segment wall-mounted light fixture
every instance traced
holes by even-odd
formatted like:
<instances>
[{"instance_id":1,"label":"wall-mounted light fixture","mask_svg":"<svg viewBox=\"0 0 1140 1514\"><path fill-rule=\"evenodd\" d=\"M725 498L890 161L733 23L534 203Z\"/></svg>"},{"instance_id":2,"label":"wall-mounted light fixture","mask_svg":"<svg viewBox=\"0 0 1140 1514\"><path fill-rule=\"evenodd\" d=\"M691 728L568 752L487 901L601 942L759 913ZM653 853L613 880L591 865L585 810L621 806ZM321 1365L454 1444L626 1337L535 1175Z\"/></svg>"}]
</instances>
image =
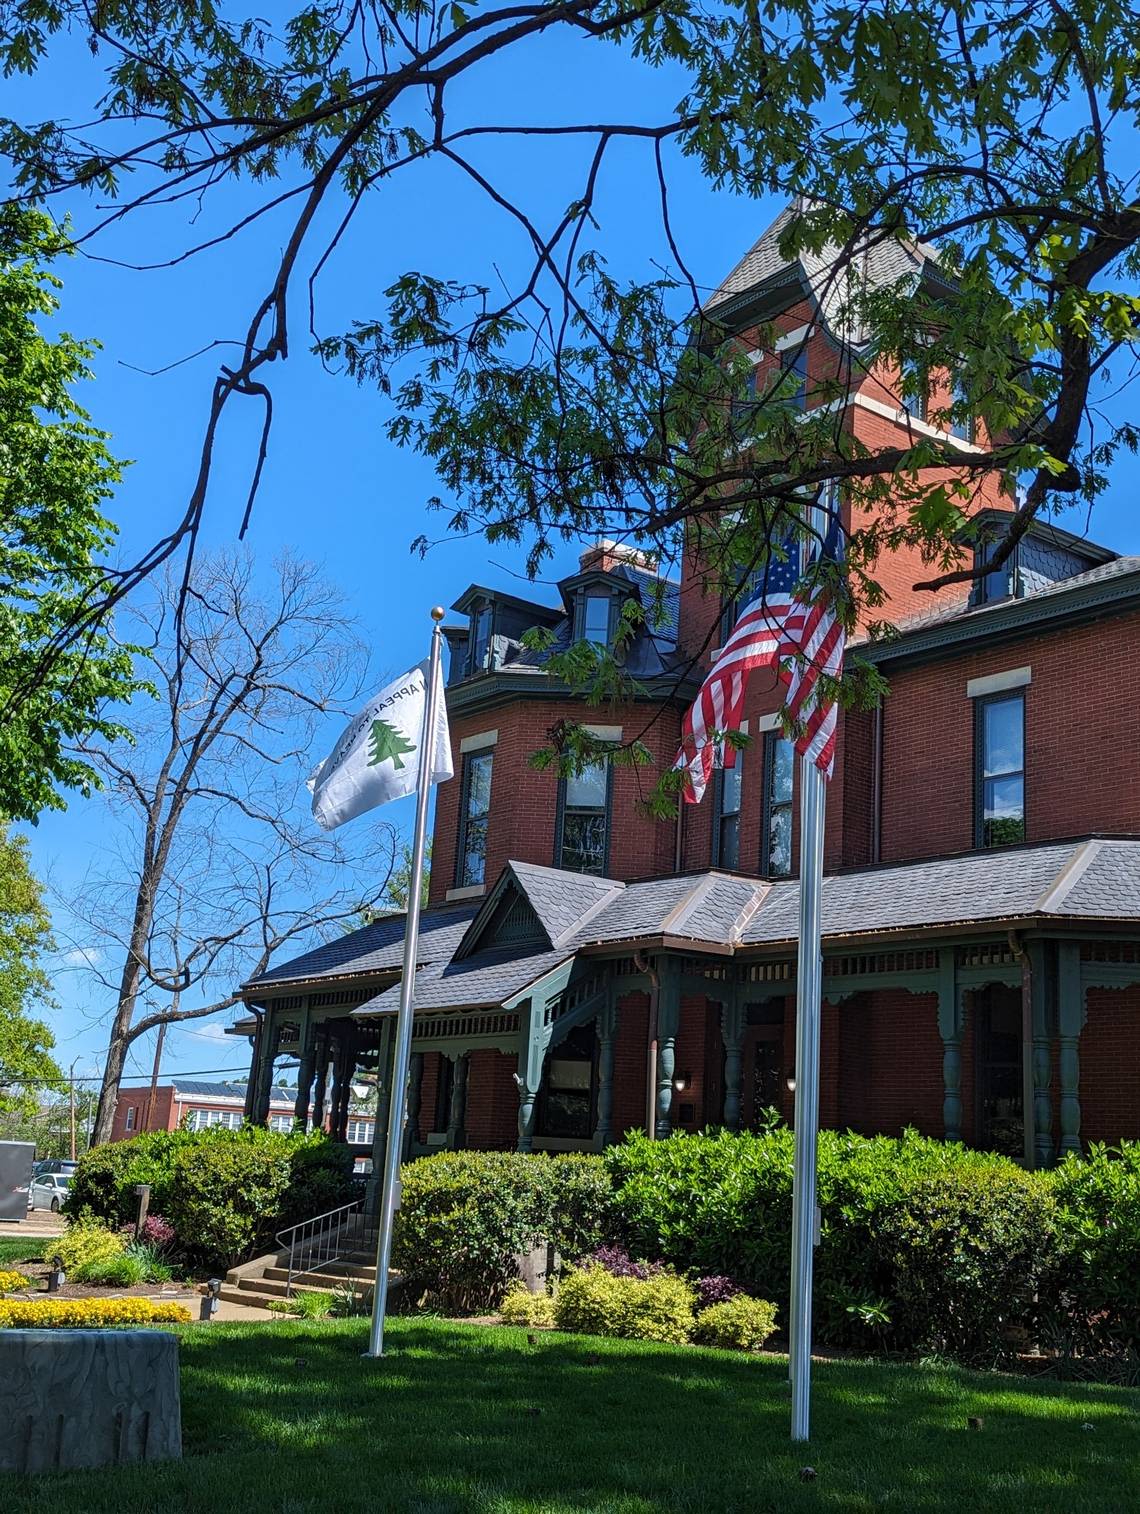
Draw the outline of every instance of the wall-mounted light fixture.
<instances>
[{"instance_id":1,"label":"wall-mounted light fixture","mask_svg":"<svg viewBox=\"0 0 1140 1514\"><path fill-rule=\"evenodd\" d=\"M682 1072L674 1078L674 1088L678 1093L683 1092L691 1086L692 1079L690 1072Z\"/></svg>"},{"instance_id":2,"label":"wall-mounted light fixture","mask_svg":"<svg viewBox=\"0 0 1140 1514\"><path fill-rule=\"evenodd\" d=\"M787 1075L786 1082L786 1087L789 1093L794 1093L796 1088L796 1079L794 1073Z\"/></svg>"}]
</instances>

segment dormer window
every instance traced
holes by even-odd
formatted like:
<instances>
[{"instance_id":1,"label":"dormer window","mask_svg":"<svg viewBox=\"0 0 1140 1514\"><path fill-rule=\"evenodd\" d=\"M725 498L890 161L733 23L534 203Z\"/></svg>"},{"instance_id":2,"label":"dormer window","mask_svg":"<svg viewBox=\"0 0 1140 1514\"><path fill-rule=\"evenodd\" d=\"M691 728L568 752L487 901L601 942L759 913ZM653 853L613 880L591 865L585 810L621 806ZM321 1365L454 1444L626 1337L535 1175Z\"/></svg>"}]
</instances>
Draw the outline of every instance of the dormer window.
<instances>
[{"instance_id":1,"label":"dormer window","mask_svg":"<svg viewBox=\"0 0 1140 1514\"><path fill-rule=\"evenodd\" d=\"M1017 548L1014 553L998 566L978 579L974 599L975 604L989 604L1020 595L1020 577ZM994 549L991 543L977 547L975 551L976 564L981 567Z\"/></svg>"},{"instance_id":2,"label":"dormer window","mask_svg":"<svg viewBox=\"0 0 1140 1514\"><path fill-rule=\"evenodd\" d=\"M470 659L469 670L472 674L486 670L490 666L492 649L493 609L489 603L484 602L473 609L471 615Z\"/></svg>"},{"instance_id":3,"label":"dormer window","mask_svg":"<svg viewBox=\"0 0 1140 1514\"><path fill-rule=\"evenodd\" d=\"M611 595L590 593L583 596L582 613L582 631L580 639L600 648L608 648L611 637L611 614L613 601Z\"/></svg>"}]
</instances>

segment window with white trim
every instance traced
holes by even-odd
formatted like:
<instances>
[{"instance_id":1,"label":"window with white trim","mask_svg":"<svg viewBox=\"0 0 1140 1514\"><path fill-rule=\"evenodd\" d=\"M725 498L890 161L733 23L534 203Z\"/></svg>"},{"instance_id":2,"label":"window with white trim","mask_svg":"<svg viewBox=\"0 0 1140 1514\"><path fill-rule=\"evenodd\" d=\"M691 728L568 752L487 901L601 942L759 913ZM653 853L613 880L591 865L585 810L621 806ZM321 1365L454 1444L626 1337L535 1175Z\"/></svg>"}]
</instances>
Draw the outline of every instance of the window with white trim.
<instances>
[{"instance_id":1,"label":"window with white trim","mask_svg":"<svg viewBox=\"0 0 1140 1514\"><path fill-rule=\"evenodd\" d=\"M493 748L467 753L463 759L460 828L456 873L456 887L475 887L485 882L486 847L491 801L491 786L493 763Z\"/></svg>"},{"instance_id":2,"label":"window with white trim","mask_svg":"<svg viewBox=\"0 0 1140 1514\"><path fill-rule=\"evenodd\" d=\"M744 753L737 750L733 766L720 768L716 775L716 826L714 834L714 866L733 872L739 868L739 839Z\"/></svg>"},{"instance_id":3,"label":"window with white trim","mask_svg":"<svg viewBox=\"0 0 1140 1514\"><path fill-rule=\"evenodd\" d=\"M760 870L762 876L772 878L787 877L791 874L792 852L792 824L794 781L794 743L777 731L768 731L764 740L764 808L762 822Z\"/></svg>"},{"instance_id":4,"label":"window with white trim","mask_svg":"<svg viewBox=\"0 0 1140 1514\"><path fill-rule=\"evenodd\" d=\"M556 866L573 871L600 875L604 873L607 861L610 808L610 765L606 760L589 765L579 773L566 776L560 782L559 819L559 840Z\"/></svg>"}]
</instances>

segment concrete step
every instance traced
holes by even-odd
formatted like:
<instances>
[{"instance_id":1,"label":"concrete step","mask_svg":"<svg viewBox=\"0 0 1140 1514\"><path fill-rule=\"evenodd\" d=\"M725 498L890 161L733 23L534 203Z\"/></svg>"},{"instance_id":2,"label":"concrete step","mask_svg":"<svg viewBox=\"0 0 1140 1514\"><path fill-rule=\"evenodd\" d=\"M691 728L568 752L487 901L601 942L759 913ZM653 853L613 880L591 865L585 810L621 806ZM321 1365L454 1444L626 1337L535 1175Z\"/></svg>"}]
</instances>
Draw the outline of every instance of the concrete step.
<instances>
[{"instance_id":1,"label":"concrete step","mask_svg":"<svg viewBox=\"0 0 1140 1514\"><path fill-rule=\"evenodd\" d=\"M376 1270L374 1265L353 1264L337 1261L313 1270L294 1273L294 1282L312 1281L317 1286L330 1286L326 1280L330 1280L333 1286L341 1282L375 1282ZM271 1266L266 1268L262 1276L268 1280L287 1281L290 1275L286 1266Z\"/></svg>"}]
</instances>

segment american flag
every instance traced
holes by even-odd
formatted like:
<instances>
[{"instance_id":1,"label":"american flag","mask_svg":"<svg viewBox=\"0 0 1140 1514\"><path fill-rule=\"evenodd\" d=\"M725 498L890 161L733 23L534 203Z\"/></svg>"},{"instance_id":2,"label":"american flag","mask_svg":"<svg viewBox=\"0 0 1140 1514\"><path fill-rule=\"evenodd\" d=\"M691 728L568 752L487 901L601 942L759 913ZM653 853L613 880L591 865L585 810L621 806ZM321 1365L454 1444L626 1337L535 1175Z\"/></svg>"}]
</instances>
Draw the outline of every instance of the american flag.
<instances>
[{"instance_id":1,"label":"american flag","mask_svg":"<svg viewBox=\"0 0 1140 1514\"><path fill-rule=\"evenodd\" d=\"M783 711L795 735L796 753L810 759L828 780L833 775L838 709L831 681L841 678L845 651L845 626L836 611L834 592L829 584L812 602L800 601L807 613L787 618L780 651L780 676L787 685ZM824 540L819 549L823 559L842 565L844 555L842 529L837 515L832 517ZM825 689L820 675L830 681Z\"/></svg>"},{"instance_id":2,"label":"american flag","mask_svg":"<svg viewBox=\"0 0 1140 1514\"><path fill-rule=\"evenodd\" d=\"M810 603L798 588L802 576L800 547L796 544L782 561L773 557L766 564L750 598L715 661L683 723L681 745L674 767L687 773L683 796L689 804L701 801L719 757L723 766L735 765L735 748L722 741L724 733L741 729L748 673L759 667L777 668L787 688L783 709L796 736L796 751L811 758L827 778L833 769L837 715L835 701L818 683L821 671L837 679L841 673L845 640L843 624L836 614L830 592ZM842 535L838 520L834 518L822 549L825 555L841 561Z\"/></svg>"}]
</instances>

